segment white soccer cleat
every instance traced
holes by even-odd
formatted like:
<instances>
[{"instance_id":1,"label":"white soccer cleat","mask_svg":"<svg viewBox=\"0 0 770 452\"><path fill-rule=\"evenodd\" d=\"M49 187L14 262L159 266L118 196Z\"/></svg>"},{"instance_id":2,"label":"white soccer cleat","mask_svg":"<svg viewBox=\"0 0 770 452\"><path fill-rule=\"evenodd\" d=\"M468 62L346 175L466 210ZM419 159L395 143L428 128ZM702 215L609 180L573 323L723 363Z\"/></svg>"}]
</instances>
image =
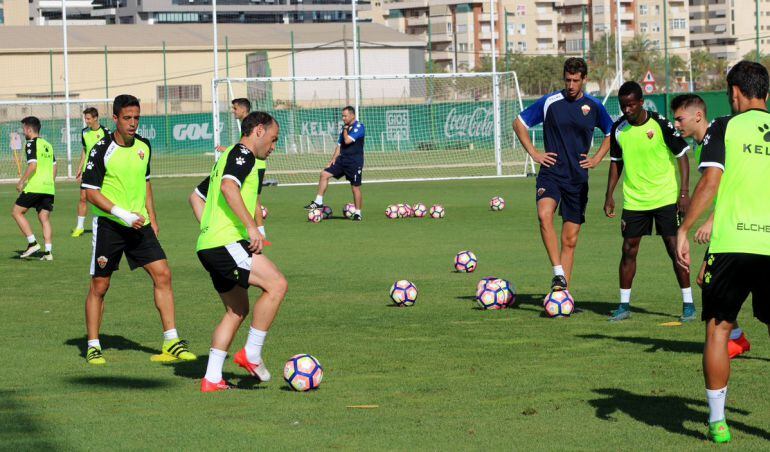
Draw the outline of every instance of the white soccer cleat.
<instances>
[{"instance_id":1,"label":"white soccer cleat","mask_svg":"<svg viewBox=\"0 0 770 452\"><path fill-rule=\"evenodd\" d=\"M40 244L36 243L28 246L28 247L24 252L20 254L20 258L24 259L29 257L40 250L41 249Z\"/></svg>"}]
</instances>

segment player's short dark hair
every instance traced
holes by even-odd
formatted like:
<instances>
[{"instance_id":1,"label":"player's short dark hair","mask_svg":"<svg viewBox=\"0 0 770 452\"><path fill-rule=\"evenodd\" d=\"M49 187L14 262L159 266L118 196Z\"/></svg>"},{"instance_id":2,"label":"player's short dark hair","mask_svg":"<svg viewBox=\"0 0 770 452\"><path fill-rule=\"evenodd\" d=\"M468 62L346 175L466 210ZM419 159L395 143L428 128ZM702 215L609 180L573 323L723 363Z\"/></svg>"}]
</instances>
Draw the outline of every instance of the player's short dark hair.
<instances>
[{"instance_id":1,"label":"player's short dark hair","mask_svg":"<svg viewBox=\"0 0 770 452\"><path fill-rule=\"evenodd\" d=\"M584 59L576 57L571 57L566 60L564 64L563 71L563 75L580 73L582 78L586 77L588 73L588 68L586 63Z\"/></svg>"},{"instance_id":2,"label":"player's short dark hair","mask_svg":"<svg viewBox=\"0 0 770 452\"><path fill-rule=\"evenodd\" d=\"M249 100L245 98L237 98L230 101L233 106L237 105L242 107L246 109L246 110L250 112L251 110L251 104Z\"/></svg>"},{"instance_id":3,"label":"player's short dark hair","mask_svg":"<svg viewBox=\"0 0 770 452\"><path fill-rule=\"evenodd\" d=\"M98 119L99 115L98 110L94 107L87 107L87 108L83 110L83 115L89 115L93 117L97 117Z\"/></svg>"},{"instance_id":4,"label":"player's short dark hair","mask_svg":"<svg viewBox=\"0 0 770 452\"><path fill-rule=\"evenodd\" d=\"M126 94L122 94L114 98L113 105L113 114L118 117L120 113L123 108L132 107L140 107L140 103L139 99L132 95Z\"/></svg>"},{"instance_id":5,"label":"player's short dark hair","mask_svg":"<svg viewBox=\"0 0 770 452\"><path fill-rule=\"evenodd\" d=\"M624 97L632 95L638 100L643 99L643 92L641 86L635 81L627 81L621 85L618 91L618 97Z\"/></svg>"},{"instance_id":6,"label":"player's short dark hair","mask_svg":"<svg viewBox=\"0 0 770 452\"><path fill-rule=\"evenodd\" d=\"M35 133L39 133L41 129L41 123L39 119L37 117L33 116L30 116L23 118L20 122L25 126L31 127Z\"/></svg>"},{"instance_id":7,"label":"player's short dark hair","mask_svg":"<svg viewBox=\"0 0 770 452\"><path fill-rule=\"evenodd\" d=\"M758 63L745 60L738 63L731 68L727 75L728 92L731 92L733 86L737 86L740 91L749 99L766 99L768 95L768 90L770 86L770 79L767 68Z\"/></svg>"},{"instance_id":8,"label":"player's short dark hair","mask_svg":"<svg viewBox=\"0 0 770 452\"><path fill-rule=\"evenodd\" d=\"M278 125L276 119L268 113L260 111L255 111L248 114L243 120L241 124L241 128L242 136L247 136L251 134L254 128L260 125L267 128L274 124Z\"/></svg>"},{"instance_id":9,"label":"player's short dark hair","mask_svg":"<svg viewBox=\"0 0 770 452\"><path fill-rule=\"evenodd\" d=\"M689 93L679 95L674 98L671 103L671 107L672 113L682 108L688 108L693 107L699 109L706 115L707 113L707 106L704 100L700 96L696 94Z\"/></svg>"},{"instance_id":10,"label":"player's short dark hair","mask_svg":"<svg viewBox=\"0 0 770 452\"><path fill-rule=\"evenodd\" d=\"M355 115L356 113L355 108L352 106L349 105L345 107L344 106L343 111L348 111L352 114Z\"/></svg>"}]
</instances>

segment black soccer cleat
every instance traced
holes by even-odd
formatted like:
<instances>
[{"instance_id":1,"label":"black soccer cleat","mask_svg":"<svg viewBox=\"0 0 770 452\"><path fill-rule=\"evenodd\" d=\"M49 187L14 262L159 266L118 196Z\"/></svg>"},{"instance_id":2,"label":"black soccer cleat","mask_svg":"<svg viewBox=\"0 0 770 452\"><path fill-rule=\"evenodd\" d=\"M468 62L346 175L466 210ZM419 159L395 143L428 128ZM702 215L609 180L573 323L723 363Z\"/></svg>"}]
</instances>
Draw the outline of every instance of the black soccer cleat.
<instances>
[{"instance_id":1,"label":"black soccer cleat","mask_svg":"<svg viewBox=\"0 0 770 452\"><path fill-rule=\"evenodd\" d=\"M304 206L304 208L310 210L317 209L321 209L323 208L323 204L319 204L314 201L308 204L309 205Z\"/></svg>"},{"instance_id":2,"label":"black soccer cleat","mask_svg":"<svg viewBox=\"0 0 770 452\"><path fill-rule=\"evenodd\" d=\"M359 214L358 213L354 213L351 218L352 221L360 221L362 220L362 216Z\"/></svg>"},{"instance_id":3,"label":"black soccer cleat","mask_svg":"<svg viewBox=\"0 0 770 452\"><path fill-rule=\"evenodd\" d=\"M552 292L555 291L562 291L567 290L568 285L565 276L561 275L557 275L553 277L551 284L551 288Z\"/></svg>"}]
</instances>

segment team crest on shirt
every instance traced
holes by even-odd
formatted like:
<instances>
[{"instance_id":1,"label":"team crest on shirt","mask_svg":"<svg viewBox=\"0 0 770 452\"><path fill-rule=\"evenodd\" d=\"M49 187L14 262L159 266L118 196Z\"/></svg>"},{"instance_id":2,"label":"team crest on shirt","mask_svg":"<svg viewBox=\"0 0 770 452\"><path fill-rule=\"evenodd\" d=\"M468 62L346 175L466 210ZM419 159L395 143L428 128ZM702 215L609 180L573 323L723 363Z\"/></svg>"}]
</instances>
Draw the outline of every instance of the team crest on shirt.
<instances>
[{"instance_id":1,"label":"team crest on shirt","mask_svg":"<svg viewBox=\"0 0 770 452\"><path fill-rule=\"evenodd\" d=\"M591 110L591 107L588 105L583 105L581 108L582 112L584 116L587 116Z\"/></svg>"},{"instance_id":2,"label":"team crest on shirt","mask_svg":"<svg viewBox=\"0 0 770 452\"><path fill-rule=\"evenodd\" d=\"M544 188L538 188L537 192L537 196L541 196L545 193L546 189Z\"/></svg>"},{"instance_id":3,"label":"team crest on shirt","mask_svg":"<svg viewBox=\"0 0 770 452\"><path fill-rule=\"evenodd\" d=\"M647 131L646 134L648 138L648 139L652 139L654 136L654 131L651 129Z\"/></svg>"},{"instance_id":4,"label":"team crest on shirt","mask_svg":"<svg viewBox=\"0 0 770 452\"><path fill-rule=\"evenodd\" d=\"M145 152L143 150L139 149L138 151L137 149L137 155L141 158L139 159L143 160L145 156Z\"/></svg>"},{"instance_id":5,"label":"team crest on shirt","mask_svg":"<svg viewBox=\"0 0 770 452\"><path fill-rule=\"evenodd\" d=\"M104 269L106 266L108 262L108 258L107 258L104 256L99 256L96 261L98 265L101 269Z\"/></svg>"}]
</instances>

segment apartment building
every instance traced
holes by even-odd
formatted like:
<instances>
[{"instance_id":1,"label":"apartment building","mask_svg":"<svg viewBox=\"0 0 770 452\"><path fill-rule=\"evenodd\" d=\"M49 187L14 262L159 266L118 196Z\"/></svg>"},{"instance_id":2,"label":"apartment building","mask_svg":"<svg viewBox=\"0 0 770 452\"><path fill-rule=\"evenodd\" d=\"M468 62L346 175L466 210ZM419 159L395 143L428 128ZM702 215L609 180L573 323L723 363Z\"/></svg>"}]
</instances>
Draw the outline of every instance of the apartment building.
<instances>
[{"instance_id":1,"label":"apartment building","mask_svg":"<svg viewBox=\"0 0 770 452\"><path fill-rule=\"evenodd\" d=\"M756 50L756 36L758 31L760 36L760 51L764 54L770 53L770 2L763 0L758 1L752 0L689 0L689 33L692 46L692 50L704 50L719 58L733 62L737 61L748 53ZM759 31L757 27L757 4L759 8Z\"/></svg>"}]
</instances>

